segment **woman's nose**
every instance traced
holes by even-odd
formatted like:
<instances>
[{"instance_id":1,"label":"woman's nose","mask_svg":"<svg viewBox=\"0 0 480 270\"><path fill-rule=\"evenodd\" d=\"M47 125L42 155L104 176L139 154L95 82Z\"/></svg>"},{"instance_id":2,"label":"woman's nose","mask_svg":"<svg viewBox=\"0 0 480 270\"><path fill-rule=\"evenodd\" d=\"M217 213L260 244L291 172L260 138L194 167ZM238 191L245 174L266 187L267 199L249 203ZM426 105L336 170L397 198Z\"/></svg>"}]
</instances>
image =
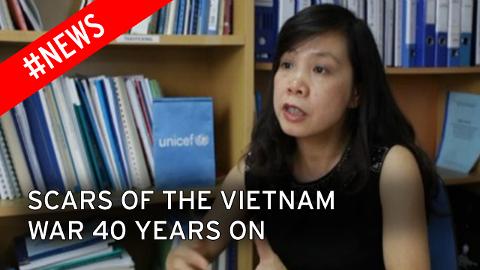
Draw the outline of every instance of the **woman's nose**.
<instances>
[{"instance_id":1,"label":"woman's nose","mask_svg":"<svg viewBox=\"0 0 480 270\"><path fill-rule=\"evenodd\" d=\"M308 94L308 87L304 80L300 78L297 77L297 78L292 79L287 89L287 90L289 94L305 96Z\"/></svg>"}]
</instances>

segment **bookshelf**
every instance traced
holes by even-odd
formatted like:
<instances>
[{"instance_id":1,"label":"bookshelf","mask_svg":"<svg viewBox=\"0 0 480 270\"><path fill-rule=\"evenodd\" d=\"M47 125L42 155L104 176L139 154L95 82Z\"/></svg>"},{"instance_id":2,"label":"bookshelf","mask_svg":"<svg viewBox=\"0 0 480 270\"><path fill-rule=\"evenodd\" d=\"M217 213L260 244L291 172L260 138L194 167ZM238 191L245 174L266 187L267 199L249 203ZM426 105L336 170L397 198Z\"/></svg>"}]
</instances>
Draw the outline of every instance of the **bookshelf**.
<instances>
[{"instance_id":1,"label":"bookshelf","mask_svg":"<svg viewBox=\"0 0 480 270\"><path fill-rule=\"evenodd\" d=\"M474 67L444 68L386 68L386 73L393 93L401 109L406 115L413 125L420 145L427 153L432 160L435 158L441 138L444 116L445 102L448 91L460 91L465 92L480 93L480 67ZM268 87L269 83L269 78L272 67L272 63L255 63L255 89L262 91ZM480 185L480 165L478 165L469 176L445 179L446 185L456 185L473 184Z\"/></svg>"},{"instance_id":2,"label":"bookshelf","mask_svg":"<svg viewBox=\"0 0 480 270\"><path fill-rule=\"evenodd\" d=\"M153 35L133 35L129 34L125 36L135 37L136 36L145 37L154 40L154 41L141 42L137 41L130 42L114 41L108 46L132 46L136 45L149 46L182 46L191 47L204 46L208 47L215 46L241 46L245 45L245 39L243 36L235 35L213 36L177 36L171 35L167 36ZM27 44L42 36L45 32L10 30L0 31L0 42L3 44Z\"/></svg>"},{"instance_id":3,"label":"bookshelf","mask_svg":"<svg viewBox=\"0 0 480 270\"><path fill-rule=\"evenodd\" d=\"M212 96L214 103L216 168L220 173L217 184L221 182L221 176L237 163L248 145L254 117L254 58L254 0L233 0L233 34L224 36L155 36L156 42L113 42L67 73L67 75L119 75L142 74L159 82L166 96ZM28 201L24 198L8 201L0 201L0 260L13 264L13 257L11 245L13 237L28 231L27 220L65 220L84 218L91 216L126 219L131 216L148 216L139 211L127 212L117 208L109 212L93 210L76 211L32 212L26 208ZM0 61L4 60L43 34L43 32L27 31L0 31ZM74 12L80 1L47 0L38 2L41 14L49 14L45 16L47 30ZM127 249L138 264L138 269L147 269L148 256L145 247L136 239L126 239L125 244ZM253 269L252 245L249 241L240 241L238 248L238 269ZM154 199L147 211L149 218L161 217L165 215L163 199Z\"/></svg>"}]
</instances>

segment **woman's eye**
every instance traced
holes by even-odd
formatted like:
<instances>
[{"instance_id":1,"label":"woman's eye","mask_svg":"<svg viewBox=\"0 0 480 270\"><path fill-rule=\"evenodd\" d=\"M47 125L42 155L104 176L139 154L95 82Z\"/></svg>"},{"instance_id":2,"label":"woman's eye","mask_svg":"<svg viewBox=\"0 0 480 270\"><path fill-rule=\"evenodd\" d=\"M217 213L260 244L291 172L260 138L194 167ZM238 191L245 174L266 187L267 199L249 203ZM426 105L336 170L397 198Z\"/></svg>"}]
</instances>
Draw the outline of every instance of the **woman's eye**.
<instances>
[{"instance_id":1,"label":"woman's eye","mask_svg":"<svg viewBox=\"0 0 480 270\"><path fill-rule=\"evenodd\" d=\"M289 62L282 62L280 65L281 68L284 69L288 69L292 68L293 64Z\"/></svg>"},{"instance_id":2,"label":"woman's eye","mask_svg":"<svg viewBox=\"0 0 480 270\"><path fill-rule=\"evenodd\" d=\"M326 72L327 70L326 71L325 67L321 66L317 66L315 67L314 68L314 72L321 74Z\"/></svg>"}]
</instances>

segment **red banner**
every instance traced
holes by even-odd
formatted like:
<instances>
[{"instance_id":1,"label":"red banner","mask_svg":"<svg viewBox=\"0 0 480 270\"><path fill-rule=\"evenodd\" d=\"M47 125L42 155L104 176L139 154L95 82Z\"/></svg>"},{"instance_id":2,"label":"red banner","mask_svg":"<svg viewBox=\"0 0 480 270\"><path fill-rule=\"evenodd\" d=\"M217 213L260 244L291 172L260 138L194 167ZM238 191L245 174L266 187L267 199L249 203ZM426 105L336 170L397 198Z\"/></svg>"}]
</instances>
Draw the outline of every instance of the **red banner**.
<instances>
[{"instance_id":1,"label":"red banner","mask_svg":"<svg viewBox=\"0 0 480 270\"><path fill-rule=\"evenodd\" d=\"M147 17L173 0L95 0L95 1L66 20L0 64L0 76L2 85L0 89L0 116L37 91L84 60Z\"/></svg>"}]
</instances>

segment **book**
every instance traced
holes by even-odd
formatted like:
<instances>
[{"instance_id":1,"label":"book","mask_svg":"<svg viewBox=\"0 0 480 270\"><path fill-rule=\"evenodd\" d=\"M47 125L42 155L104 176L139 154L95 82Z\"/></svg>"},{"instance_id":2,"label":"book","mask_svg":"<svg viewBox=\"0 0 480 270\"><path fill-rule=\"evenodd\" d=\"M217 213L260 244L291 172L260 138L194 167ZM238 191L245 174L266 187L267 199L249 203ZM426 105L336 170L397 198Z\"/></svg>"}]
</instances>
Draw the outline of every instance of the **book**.
<instances>
[{"instance_id":1,"label":"book","mask_svg":"<svg viewBox=\"0 0 480 270\"><path fill-rule=\"evenodd\" d=\"M84 143L82 139L78 119L74 111L75 104L79 102L76 92L76 87L73 79L66 77L62 77L51 84L58 87L53 92L60 114L60 121L64 130L64 132L72 160L75 165L74 168L75 174L78 182L77 184L81 190L95 190L95 186L92 180L94 177L91 169L89 165Z\"/></svg>"},{"instance_id":2,"label":"book","mask_svg":"<svg viewBox=\"0 0 480 270\"><path fill-rule=\"evenodd\" d=\"M0 29L3 30L14 30L14 24L8 8L7 0L0 0Z\"/></svg>"},{"instance_id":3,"label":"book","mask_svg":"<svg viewBox=\"0 0 480 270\"><path fill-rule=\"evenodd\" d=\"M19 134L17 132L12 114L13 113L9 111L4 114L0 119L1 123L4 133L5 141L9 148L9 151L13 166L15 172L17 177L22 194L25 196L31 191L34 190L33 180L28 167L27 160L23 149L21 143Z\"/></svg>"},{"instance_id":4,"label":"book","mask_svg":"<svg viewBox=\"0 0 480 270\"><path fill-rule=\"evenodd\" d=\"M13 113L14 117L13 117L16 128L18 132L21 145L27 159L27 164L31 173L34 187L42 192L46 192L46 186L43 177L35 150L27 117L23 103L20 103L14 108Z\"/></svg>"},{"instance_id":5,"label":"book","mask_svg":"<svg viewBox=\"0 0 480 270\"><path fill-rule=\"evenodd\" d=\"M209 0L209 8L208 27L207 34L212 35L218 34L219 24L220 1L221 0Z\"/></svg>"},{"instance_id":6,"label":"book","mask_svg":"<svg viewBox=\"0 0 480 270\"><path fill-rule=\"evenodd\" d=\"M105 96L104 89L102 89L103 84L96 78L88 78L89 85L87 88L91 98L93 111L95 115L94 121L99 131L100 144L103 148L112 178L113 187L117 190L124 190L128 188L128 184L124 169L122 164L121 155L119 148L120 147L115 141L119 139L114 134L115 130L109 115L109 111L108 102Z\"/></svg>"},{"instance_id":7,"label":"book","mask_svg":"<svg viewBox=\"0 0 480 270\"><path fill-rule=\"evenodd\" d=\"M148 164L148 169L152 177L154 175L153 171L154 165L151 143L148 133L149 128L147 128L148 125L143 112L141 104L142 96L137 94L140 93L141 95L141 87L140 83L141 77L131 77L126 79L126 84L128 97L132 110L134 118L143 148Z\"/></svg>"},{"instance_id":8,"label":"book","mask_svg":"<svg viewBox=\"0 0 480 270\"><path fill-rule=\"evenodd\" d=\"M44 30L42 19L39 12L38 8L33 0L18 0L27 20L28 24L32 25L31 26L31 29L35 31L40 31Z\"/></svg>"},{"instance_id":9,"label":"book","mask_svg":"<svg viewBox=\"0 0 480 270\"><path fill-rule=\"evenodd\" d=\"M11 13L11 16L15 25L16 29L21 30L28 30L27 24L20 5L19 0L7 0L8 6Z\"/></svg>"},{"instance_id":10,"label":"book","mask_svg":"<svg viewBox=\"0 0 480 270\"><path fill-rule=\"evenodd\" d=\"M62 263L69 260L76 259L80 257L85 256L96 254L102 252L109 252L113 251L113 248L108 241L101 241L103 242L94 243L90 245L86 245L82 247L77 247L73 249L64 251L60 251L51 255L35 260L30 260L26 265L20 265L19 270L32 270L42 268L52 267L56 264Z\"/></svg>"},{"instance_id":11,"label":"book","mask_svg":"<svg viewBox=\"0 0 480 270\"><path fill-rule=\"evenodd\" d=\"M125 252L124 251L120 257L110 258L106 260L102 260L97 262L95 262L81 266L77 266L70 269L79 270L89 270L93 269L98 270L134 270L135 268L135 264L131 257Z\"/></svg>"},{"instance_id":12,"label":"book","mask_svg":"<svg viewBox=\"0 0 480 270\"><path fill-rule=\"evenodd\" d=\"M143 20L136 25L130 29L130 33L133 34L149 34L149 27L153 18L152 16L149 16Z\"/></svg>"},{"instance_id":13,"label":"book","mask_svg":"<svg viewBox=\"0 0 480 270\"><path fill-rule=\"evenodd\" d=\"M479 158L480 154L480 118L477 116L480 115L480 94L456 92L450 91L447 97L446 103L442 137L438 155L436 161L436 165L440 173L444 172L442 176L449 176L456 172L457 175L468 175Z\"/></svg>"},{"instance_id":14,"label":"book","mask_svg":"<svg viewBox=\"0 0 480 270\"><path fill-rule=\"evenodd\" d=\"M148 173L146 162L143 154L140 139L135 124L132 109L128 99L127 88L123 77L114 77L114 83L116 96L118 100L120 116L120 119L124 133L127 151L128 162L130 170L129 172L131 177L131 186L136 188L143 189L150 187L151 185L150 179Z\"/></svg>"},{"instance_id":15,"label":"book","mask_svg":"<svg viewBox=\"0 0 480 270\"><path fill-rule=\"evenodd\" d=\"M66 190L78 190L77 180L77 176L74 170L74 163L73 163L69 144L67 142L67 136L64 131L63 127L63 123L60 119L60 114L57 106L57 102L54 96L52 86L58 81L54 81L52 84L48 85L40 92L47 108L46 113L48 114L47 118L50 119L49 129L51 129L52 141L57 145L56 150L58 154L57 158L59 163L62 163L62 167L64 172L62 177ZM61 91L61 89L55 89L55 93Z\"/></svg>"},{"instance_id":16,"label":"book","mask_svg":"<svg viewBox=\"0 0 480 270\"><path fill-rule=\"evenodd\" d=\"M84 266L86 267L90 266L90 270L92 266L97 263L102 262L113 259L127 257L128 255L122 248L117 248L112 250L108 250L92 254L87 255L70 260L56 264L50 266L42 269L43 270L54 270L73 269Z\"/></svg>"},{"instance_id":17,"label":"book","mask_svg":"<svg viewBox=\"0 0 480 270\"><path fill-rule=\"evenodd\" d=\"M17 180L10 160L10 156L4 139L3 130L0 125L0 199L13 199L18 197L21 195Z\"/></svg>"},{"instance_id":18,"label":"book","mask_svg":"<svg viewBox=\"0 0 480 270\"><path fill-rule=\"evenodd\" d=\"M100 190L113 188L113 184L111 181L112 175L106 164L106 156L100 144L101 143L99 132L95 127L95 121L89 100L86 93L85 85L80 78L75 78L76 91L72 91L72 96L76 96L71 100L74 100L73 105L79 123L81 135L85 144L85 150L91 167L92 167L97 187Z\"/></svg>"},{"instance_id":19,"label":"book","mask_svg":"<svg viewBox=\"0 0 480 270\"><path fill-rule=\"evenodd\" d=\"M225 4L224 5L223 27L223 35L233 34L232 33L233 9L233 0L224 0Z\"/></svg>"},{"instance_id":20,"label":"book","mask_svg":"<svg viewBox=\"0 0 480 270\"><path fill-rule=\"evenodd\" d=\"M32 141L37 157L41 157L38 161L46 188L50 190L56 190L61 193L65 193L65 185L64 185L62 172L58 161L59 157L55 148L56 148L54 144L50 129L51 125L48 124L48 114L45 113L40 91L26 99L23 103L28 120L30 130L34 130L36 132L31 132Z\"/></svg>"},{"instance_id":21,"label":"book","mask_svg":"<svg viewBox=\"0 0 480 270\"><path fill-rule=\"evenodd\" d=\"M67 241L61 240L33 240L28 236L19 236L14 239L15 247L15 252L17 260L20 265L26 265L33 261L49 257L53 255L62 253L94 245L100 243L110 243L112 240L104 241L99 237L92 236L92 232L83 234L86 235L81 239L75 239Z\"/></svg>"}]
</instances>

